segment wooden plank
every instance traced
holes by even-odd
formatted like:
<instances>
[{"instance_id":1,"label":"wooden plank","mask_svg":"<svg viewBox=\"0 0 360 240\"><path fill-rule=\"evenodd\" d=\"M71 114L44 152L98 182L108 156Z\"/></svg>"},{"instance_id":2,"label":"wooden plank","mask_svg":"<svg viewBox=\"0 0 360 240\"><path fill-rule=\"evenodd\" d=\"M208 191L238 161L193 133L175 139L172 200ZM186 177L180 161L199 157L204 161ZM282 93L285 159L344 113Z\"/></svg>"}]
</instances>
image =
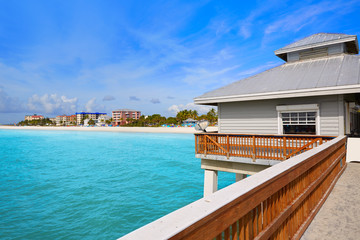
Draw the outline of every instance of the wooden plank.
<instances>
[{"instance_id":1,"label":"wooden plank","mask_svg":"<svg viewBox=\"0 0 360 240\"><path fill-rule=\"evenodd\" d=\"M231 240L238 240L239 233L238 230L238 221L236 221L236 222L232 224L231 228L232 232L231 236L232 236Z\"/></svg>"},{"instance_id":2,"label":"wooden plank","mask_svg":"<svg viewBox=\"0 0 360 240\"><path fill-rule=\"evenodd\" d=\"M242 217L239 221L239 240L244 240L245 238L245 228L244 221L244 217Z\"/></svg>"}]
</instances>

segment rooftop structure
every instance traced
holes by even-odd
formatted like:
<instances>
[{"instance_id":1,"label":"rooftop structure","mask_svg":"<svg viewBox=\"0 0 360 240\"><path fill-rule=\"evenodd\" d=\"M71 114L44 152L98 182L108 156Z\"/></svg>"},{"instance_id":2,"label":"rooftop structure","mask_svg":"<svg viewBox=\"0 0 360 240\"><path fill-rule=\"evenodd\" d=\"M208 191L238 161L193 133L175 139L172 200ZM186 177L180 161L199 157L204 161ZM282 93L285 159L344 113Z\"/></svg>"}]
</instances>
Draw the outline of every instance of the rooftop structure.
<instances>
[{"instance_id":1,"label":"rooftop structure","mask_svg":"<svg viewBox=\"0 0 360 240\"><path fill-rule=\"evenodd\" d=\"M359 53L357 37L355 35L337 34L315 34L275 51L276 55L287 62L284 64L247 78L238 81L195 98L194 103L199 104L216 105L223 102L231 102L298 97L321 96L327 95L360 93L360 59L359 55L353 55Z\"/></svg>"}]
</instances>

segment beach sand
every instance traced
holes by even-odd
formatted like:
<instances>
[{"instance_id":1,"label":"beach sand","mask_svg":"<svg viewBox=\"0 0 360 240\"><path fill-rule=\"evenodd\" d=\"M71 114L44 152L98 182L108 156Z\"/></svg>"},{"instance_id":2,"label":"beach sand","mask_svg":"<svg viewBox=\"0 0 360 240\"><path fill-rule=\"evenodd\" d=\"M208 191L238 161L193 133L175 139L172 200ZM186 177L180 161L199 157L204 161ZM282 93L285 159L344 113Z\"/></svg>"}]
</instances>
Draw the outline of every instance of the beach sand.
<instances>
[{"instance_id":1,"label":"beach sand","mask_svg":"<svg viewBox=\"0 0 360 240\"><path fill-rule=\"evenodd\" d=\"M23 130L43 130L66 131L91 131L114 132L132 132L155 133L199 133L202 131L197 131L192 127L173 127L175 128L169 127L54 127L32 126L1 126L0 124L0 129ZM213 132L219 129L216 127L208 127L206 132Z\"/></svg>"}]
</instances>

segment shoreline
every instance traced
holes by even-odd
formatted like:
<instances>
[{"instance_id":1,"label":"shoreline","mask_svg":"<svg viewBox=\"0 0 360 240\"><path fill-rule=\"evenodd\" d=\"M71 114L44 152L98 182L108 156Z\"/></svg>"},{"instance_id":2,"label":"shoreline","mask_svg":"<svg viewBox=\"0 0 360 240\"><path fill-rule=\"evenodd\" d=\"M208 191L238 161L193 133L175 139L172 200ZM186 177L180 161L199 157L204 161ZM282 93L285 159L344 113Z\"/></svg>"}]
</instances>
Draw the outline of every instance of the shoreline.
<instances>
[{"instance_id":1,"label":"shoreline","mask_svg":"<svg viewBox=\"0 0 360 240\"><path fill-rule=\"evenodd\" d=\"M151 133L179 133L186 134L201 133L201 131L196 131L194 127L173 127L175 128L167 127L76 127L57 127L35 126L8 126L0 125L0 129L15 130L40 130L63 131L86 131L109 132L128 132ZM218 127L208 127L207 130L209 132L213 132L218 130Z\"/></svg>"}]
</instances>

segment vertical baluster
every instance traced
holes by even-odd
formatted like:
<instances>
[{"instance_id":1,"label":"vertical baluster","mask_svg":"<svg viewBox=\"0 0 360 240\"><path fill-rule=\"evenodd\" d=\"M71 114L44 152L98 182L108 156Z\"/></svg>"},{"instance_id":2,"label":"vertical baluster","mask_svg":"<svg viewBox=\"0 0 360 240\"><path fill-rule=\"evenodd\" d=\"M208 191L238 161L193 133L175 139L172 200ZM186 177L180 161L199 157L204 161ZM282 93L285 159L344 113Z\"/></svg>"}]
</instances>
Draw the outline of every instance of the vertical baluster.
<instances>
[{"instance_id":1,"label":"vertical baluster","mask_svg":"<svg viewBox=\"0 0 360 240\"><path fill-rule=\"evenodd\" d=\"M239 233L238 232L238 226L239 222L237 220L236 222L232 224L231 229L232 230L231 235L231 240L238 240Z\"/></svg>"},{"instance_id":2,"label":"vertical baluster","mask_svg":"<svg viewBox=\"0 0 360 240\"><path fill-rule=\"evenodd\" d=\"M250 223L249 214L248 212L245 216L244 222L245 230L245 238L243 238L247 240L250 239Z\"/></svg>"},{"instance_id":3,"label":"vertical baluster","mask_svg":"<svg viewBox=\"0 0 360 240\"><path fill-rule=\"evenodd\" d=\"M249 214L249 239L253 239L254 237L254 217L255 219L254 209L250 211Z\"/></svg>"},{"instance_id":4,"label":"vertical baluster","mask_svg":"<svg viewBox=\"0 0 360 240\"><path fill-rule=\"evenodd\" d=\"M239 240L244 240L245 238L245 230L244 217L242 217L239 221Z\"/></svg>"},{"instance_id":5,"label":"vertical baluster","mask_svg":"<svg viewBox=\"0 0 360 240\"><path fill-rule=\"evenodd\" d=\"M224 234L224 240L231 240L230 237L230 227L229 227L225 229Z\"/></svg>"}]
</instances>

